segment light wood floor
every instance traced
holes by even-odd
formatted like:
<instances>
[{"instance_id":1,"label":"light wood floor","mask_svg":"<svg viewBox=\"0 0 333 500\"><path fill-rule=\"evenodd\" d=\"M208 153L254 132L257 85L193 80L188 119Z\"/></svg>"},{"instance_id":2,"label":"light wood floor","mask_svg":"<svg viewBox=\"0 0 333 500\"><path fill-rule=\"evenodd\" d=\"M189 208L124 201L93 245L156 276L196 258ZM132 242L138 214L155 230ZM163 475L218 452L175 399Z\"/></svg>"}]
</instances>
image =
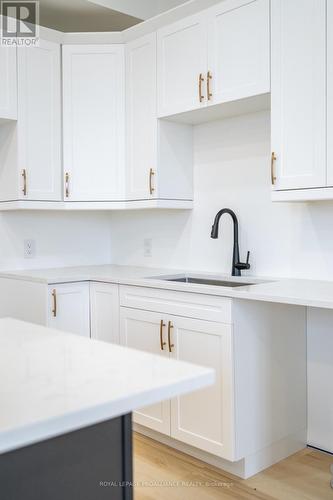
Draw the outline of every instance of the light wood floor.
<instances>
[{"instance_id":1,"label":"light wood floor","mask_svg":"<svg viewBox=\"0 0 333 500\"><path fill-rule=\"evenodd\" d=\"M226 473L141 435L135 433L134 442L134 473L135 489L134 500L207 500L222 499L252 500L256 499L273 500L333 500L333 491L330 487L330 466L333 461L333 457L317 451L306 449L292 456L247 480L242 480Z\"/></svg>"}]
</instances>

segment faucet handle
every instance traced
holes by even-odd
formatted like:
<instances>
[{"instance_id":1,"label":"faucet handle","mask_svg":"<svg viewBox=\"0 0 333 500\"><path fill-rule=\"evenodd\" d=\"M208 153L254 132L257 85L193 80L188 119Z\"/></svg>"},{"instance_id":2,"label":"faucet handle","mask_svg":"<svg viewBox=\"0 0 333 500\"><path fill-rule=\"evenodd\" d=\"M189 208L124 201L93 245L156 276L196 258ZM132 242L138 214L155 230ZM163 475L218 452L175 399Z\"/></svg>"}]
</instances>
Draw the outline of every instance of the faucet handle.
<instances>
[{"instance_id":1,"label":"faucet handle","mask_svg":"<svg viewBox=\"0 0 333 500\"><path fill-rule=\"evenodd\" d=\"M247 270L251 267L249 262L250 254L250 250L249 252L248 250L247 255L246 263L242 262L239 262L235 264L235 268L239 270Z\"/></svg>"}]
</instances>

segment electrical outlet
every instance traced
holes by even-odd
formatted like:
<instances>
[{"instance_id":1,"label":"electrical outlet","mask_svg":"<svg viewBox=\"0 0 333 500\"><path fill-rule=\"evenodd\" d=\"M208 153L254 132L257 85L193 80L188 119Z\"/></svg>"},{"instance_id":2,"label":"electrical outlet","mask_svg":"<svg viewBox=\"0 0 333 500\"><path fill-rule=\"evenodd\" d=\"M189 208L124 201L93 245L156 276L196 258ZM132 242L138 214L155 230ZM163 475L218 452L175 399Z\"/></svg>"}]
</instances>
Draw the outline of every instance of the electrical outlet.
<instances>
[{"instance_id":1,"label":"electrical outlet","mask_svg":"<svg viewBox=\"0 0 333 500\"><path fill-rule=\"evenodd\" d=\"M36 244L35 240L31 239L26 239L28 240L24 240L24 257L27 258L35 258L36 254Z\"/></svg>"},{"instance_id":2,"label":"electrical outlet","mask_svg":"<svg viewBox=\"0 0 333 500\"><path fill-rule=\"evenodd\" d=\"M144 240L144 257L152 257L152 238L147 238L145 239Z\"/></svg>"}]
</instances>

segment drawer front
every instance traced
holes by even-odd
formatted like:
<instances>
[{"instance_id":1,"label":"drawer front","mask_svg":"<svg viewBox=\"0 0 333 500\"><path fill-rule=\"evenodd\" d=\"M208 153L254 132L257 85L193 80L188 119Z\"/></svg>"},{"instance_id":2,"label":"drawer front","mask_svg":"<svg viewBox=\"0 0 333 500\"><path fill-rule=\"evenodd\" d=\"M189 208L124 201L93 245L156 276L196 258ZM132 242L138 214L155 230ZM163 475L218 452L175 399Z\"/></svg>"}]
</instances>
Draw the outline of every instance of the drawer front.
<instances>
[{"instance_id":1,"label":"drawer front","mask_svg":"<svg viewBox=\"0 0 333 500\"><path fill-rule=\"evenodd\" d=\"M180 316L230 324L232 323L232 299L228 298L200 294L134 286L120 286L120 302L121 306L176 315Z\"/></svg>"}]
</instances>

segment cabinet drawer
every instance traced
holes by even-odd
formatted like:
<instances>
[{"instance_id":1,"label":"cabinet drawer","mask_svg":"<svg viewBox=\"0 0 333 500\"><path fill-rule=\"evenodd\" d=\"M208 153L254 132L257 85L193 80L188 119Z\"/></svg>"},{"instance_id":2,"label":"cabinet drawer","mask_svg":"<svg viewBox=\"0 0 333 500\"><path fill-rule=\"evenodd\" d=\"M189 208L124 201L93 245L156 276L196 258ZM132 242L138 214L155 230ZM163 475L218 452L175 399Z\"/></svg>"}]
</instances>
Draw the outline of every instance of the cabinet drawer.
<instances>
[{"instance_id":1,"label":"cabinet drawer","mask_svg":"<svg viewBox=\"0 0 333 500\"><path fill-rule=\"evenodd\" d=\"M131 286L120 286L120 305L123 306L138 309L142 309L150 311L154 311L186 317L202 319L230 324L232 321L232 299L228 298L184 292L141 287Z\"/></svg>"}]
</instances>

